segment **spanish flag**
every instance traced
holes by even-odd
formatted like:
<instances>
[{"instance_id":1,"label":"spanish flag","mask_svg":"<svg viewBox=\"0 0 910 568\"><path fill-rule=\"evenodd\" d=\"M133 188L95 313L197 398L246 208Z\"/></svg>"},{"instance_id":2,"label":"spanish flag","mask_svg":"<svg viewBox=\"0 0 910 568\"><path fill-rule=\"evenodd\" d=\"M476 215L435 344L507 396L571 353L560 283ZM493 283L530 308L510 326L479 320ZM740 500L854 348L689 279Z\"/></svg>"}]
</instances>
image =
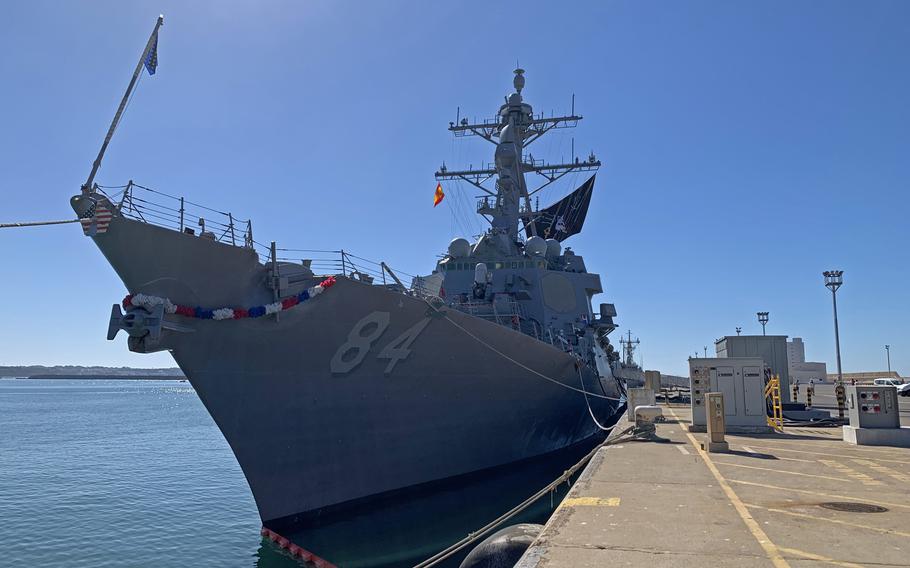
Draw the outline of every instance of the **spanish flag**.
<instances>
[{"instance_id":1,"label":"spanish flag","mask_svg":"<svg viewBox=\"0 0 910 568\"><path fill-rule=\"evenodd\" d=\"M440 203L441 203L445 196L440 183L438 181L434 196L434 201L433 206L436 207Z\"/></svg>"}]
</instances>

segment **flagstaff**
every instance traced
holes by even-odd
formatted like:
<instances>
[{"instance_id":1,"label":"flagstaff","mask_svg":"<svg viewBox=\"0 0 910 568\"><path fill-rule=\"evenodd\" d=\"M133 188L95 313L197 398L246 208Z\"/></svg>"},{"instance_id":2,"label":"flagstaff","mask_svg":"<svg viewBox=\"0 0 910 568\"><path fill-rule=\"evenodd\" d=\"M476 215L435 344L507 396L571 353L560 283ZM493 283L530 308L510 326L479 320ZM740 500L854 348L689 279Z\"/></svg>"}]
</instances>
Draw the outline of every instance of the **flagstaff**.
<instances>
[{"instance_id":1,"label":"flagstaff","mask_svg":"<svg viewBox=\"0 0 910 568\"><path fill-rule=\"evenodd\" d=\"M114 117L87 179L82 188L83 195L91 192L92 186L105 152L121 118L131 94L137 82L143 66L147 68L150 75L154 74L157 66L157 40L159 28L163 25L163 15L159 15L153 30L144 49L124 95Z\"/></svg>"}]
</instances>

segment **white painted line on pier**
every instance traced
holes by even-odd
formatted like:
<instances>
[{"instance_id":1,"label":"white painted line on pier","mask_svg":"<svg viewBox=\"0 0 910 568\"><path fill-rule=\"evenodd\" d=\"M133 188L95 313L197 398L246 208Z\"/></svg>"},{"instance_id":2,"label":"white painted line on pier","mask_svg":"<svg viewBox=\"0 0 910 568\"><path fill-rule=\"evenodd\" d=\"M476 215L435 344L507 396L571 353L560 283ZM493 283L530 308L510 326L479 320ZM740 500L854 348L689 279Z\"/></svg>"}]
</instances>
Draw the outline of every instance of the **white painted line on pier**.
<instances>
[{"instance_id":1,"label":"white painted line on pier","mask_svg":"<svg viewBox=\"0 0 910 568\"><path fill-rule=\"evenodd\" d=\"M751 448L747 446L742 446L743 450L751 454L757 454L757 452Z\"/></svg>"},{"instance_id":2,"label":"white painted line on pier","mask_svg":"<svg viewBox=\"0 0 910 568\"><path fill-rule=\"evenodd\" d=\"M685 455L690 455L690 453L685 447L681 445L676 445L678 446L675 446L679 451Z\"/></svg>"}]
</instances>

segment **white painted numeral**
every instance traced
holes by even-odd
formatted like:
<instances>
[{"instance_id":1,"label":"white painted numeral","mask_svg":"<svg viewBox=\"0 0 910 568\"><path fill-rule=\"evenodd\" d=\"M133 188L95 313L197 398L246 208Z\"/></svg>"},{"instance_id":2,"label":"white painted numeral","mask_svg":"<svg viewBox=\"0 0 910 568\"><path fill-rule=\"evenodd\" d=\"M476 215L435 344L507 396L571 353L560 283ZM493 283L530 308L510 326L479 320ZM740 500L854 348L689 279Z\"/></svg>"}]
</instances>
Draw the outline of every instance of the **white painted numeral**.
<instances>
[{"instance_id":1,"label":"white painted numeral","mask_svg":"<svg viewBox=\"0 0 910 568\"><path fill-rule=\"evenodd\" d=\"M396 365L398 361L406 359L411 352L409 348L412 343L429 323L429 317L419 321L407 330L401 335L392 341L376 356L381 359L391 359L384 371L384 375L389 375Z\"/></svg>"},{"instance_id":2,"label":"white painted numeral","mask_svg":"<svg viewBox=\"0 0 910 568\"><path fill-rule=\"evenodd\" d=\"M372 347L373 343L380 338L389 325L390 313L376 311L366 316L356 323L354 327L348 335L347 342L340 346L334 355L330 363L330 369L332 373L343 374L350 372L360 364Z\"/></svg>"}]
</instances>

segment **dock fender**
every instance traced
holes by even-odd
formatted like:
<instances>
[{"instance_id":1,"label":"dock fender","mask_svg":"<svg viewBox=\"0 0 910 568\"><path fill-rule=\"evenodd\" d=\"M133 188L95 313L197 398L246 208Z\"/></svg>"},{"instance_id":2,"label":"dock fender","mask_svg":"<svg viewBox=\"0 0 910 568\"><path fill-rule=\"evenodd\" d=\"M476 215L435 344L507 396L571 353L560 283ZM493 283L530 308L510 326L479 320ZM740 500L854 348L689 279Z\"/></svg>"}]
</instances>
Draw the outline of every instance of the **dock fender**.
<instances>
[{"instance_id":1,"label":"dock fender","mask_svg":"<svg viewBox=\"0 0 910 568\"><path fill-rule=\"evenodd\" d=\"M524 523L506 527L489 536L472 550L458 568L513 568L518 562L524 553L544 528L542 525Z\"/></svg>"}]
</instances>

